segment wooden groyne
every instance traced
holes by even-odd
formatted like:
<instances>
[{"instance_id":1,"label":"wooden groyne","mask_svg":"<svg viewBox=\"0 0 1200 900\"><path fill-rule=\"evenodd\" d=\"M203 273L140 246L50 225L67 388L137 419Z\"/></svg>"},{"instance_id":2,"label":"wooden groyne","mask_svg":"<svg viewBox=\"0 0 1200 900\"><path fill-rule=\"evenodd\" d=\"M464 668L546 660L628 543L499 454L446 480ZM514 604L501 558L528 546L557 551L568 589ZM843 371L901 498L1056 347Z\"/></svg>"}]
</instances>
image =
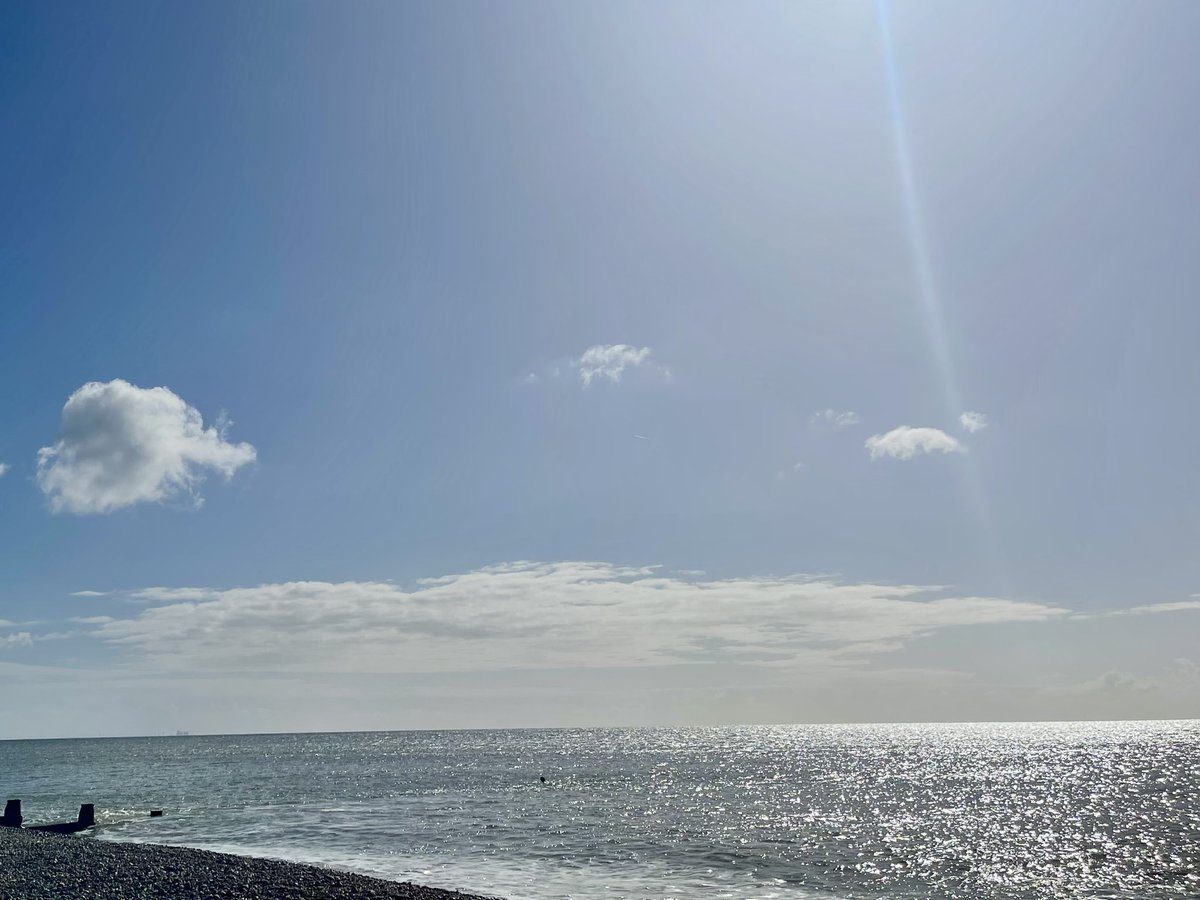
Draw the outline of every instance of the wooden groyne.
<instances>
[{"instance_id":1,"label":"wooden groyne","mask_svg":"<svg viewBox=\"0 0 1200 900\"><path fill-rule=\"evenodd\" d=\"M23 818L21 812L21 801L18 799L10 799L6 803L3 816L0 816L0 827L7 827L18 828L22 826Z\"/></svg>"},{"instance_id":2,"label":"wooden groyne","mask_svg":"<svg viewBox=\"0 0 1200 900\"><path fill-rule=\"evenodd\" d=\"M81 804L77 820L73 822L57 823L29 826L24 826L20 799L10 799L6 802L3 816L0 816L0 827L15 828L23 828L30 831L40 831L64 834L79 832L95 826L95 811L94 804L88 803Z\"/></svg>"}]
</instances>

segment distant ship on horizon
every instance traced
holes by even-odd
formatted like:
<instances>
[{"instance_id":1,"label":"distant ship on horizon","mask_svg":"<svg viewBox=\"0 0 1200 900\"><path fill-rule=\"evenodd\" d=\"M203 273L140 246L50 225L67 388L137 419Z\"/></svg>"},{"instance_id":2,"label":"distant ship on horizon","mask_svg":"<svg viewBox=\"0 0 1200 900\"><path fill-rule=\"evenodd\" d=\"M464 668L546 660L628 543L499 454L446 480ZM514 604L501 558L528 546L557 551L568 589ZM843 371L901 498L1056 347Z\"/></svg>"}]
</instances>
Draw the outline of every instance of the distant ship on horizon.
<instances>
[{"instance_id":1,"label":"distant ship on horizon","mask_svg":"<svg viewBox=\"0 0 1200 900\"><path fill-rule=\"evenodd\" d=\"M177 730L175 733L176 736L189 736L190 732L186 730Z\"/></svg>"}]
</instances>

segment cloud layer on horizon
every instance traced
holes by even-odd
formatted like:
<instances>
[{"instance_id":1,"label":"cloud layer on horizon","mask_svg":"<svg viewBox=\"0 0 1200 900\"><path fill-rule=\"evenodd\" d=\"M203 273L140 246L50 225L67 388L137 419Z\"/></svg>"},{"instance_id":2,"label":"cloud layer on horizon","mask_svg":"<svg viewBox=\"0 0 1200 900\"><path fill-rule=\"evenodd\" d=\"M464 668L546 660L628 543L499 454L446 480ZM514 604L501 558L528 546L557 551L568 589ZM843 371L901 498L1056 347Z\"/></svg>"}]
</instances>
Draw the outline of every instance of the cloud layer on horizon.
<instances>
[{"instance_id":1,"label":"cloud layer on horizon","mask_svg":"<svg viewBox=\"0 0 1200 900\"><path fill-rule=\"evenodd\" d=\"M421 581L411 591L387 582L295 582L234 589L152 588L134 592L132 598L149 605L133 615L97 624L91 634L135 660L173 671L369 671L388 672L615 667L720 662L837 667L860 665L864 657L894 650L912 640L946 628L1049 620L1069 613L1052 605L973 596L941 596L938 588L907 585L848 584L825 578L795 577L699 580L664 575L653 569L620 567L598 562L520 563Z\"/></svg>"},{"instance_id":2,"label":"cloud layer on horizon","mask_svg":"<svg viewBox=\"0 0 1200 900\"><path fill-rule=\"evenodd\" d=\"M0 669L11 699L45 715L24 718L10 736L68 733L146 733L168 722L210 731L296 730L587 724L722 724L756 721L926 721L1071 717L1186 716L1196 714L1195 669L1166 672L1129 660L1107 663L1000 673L989 666L1008 657L1012 641L1076 640L1099 629L1153 633L1156 619L1197 615L1193 601L1152 603L1101 617L1049 603L960 595L935 587L847 582L824 576L726 578L596 562L517 562L401 585L386 581L288 582L241 588L158 587L116 592L100 609L54 621L0 622Z\"/></svg>"},{"instance_id":3,"label":"cloud layer on horizon","mask_svg":"<svg viewBox=\"0 0 1200 900\"><path fill-rule=\"evenodd\" d=\"M186 494L197 504L201 502L197 489L208 472L214 471L229 479L240 467L255 461L256 449L248 443L230 443L226 438L226 423L205 427L200 413L166 387L143 389L120 379L104 383L88 382L73 393L64 405L59 440L38 451L37 482L54 512L82 514L106 513L142 502L160 502Z\"/></svg>"}]
</instances>

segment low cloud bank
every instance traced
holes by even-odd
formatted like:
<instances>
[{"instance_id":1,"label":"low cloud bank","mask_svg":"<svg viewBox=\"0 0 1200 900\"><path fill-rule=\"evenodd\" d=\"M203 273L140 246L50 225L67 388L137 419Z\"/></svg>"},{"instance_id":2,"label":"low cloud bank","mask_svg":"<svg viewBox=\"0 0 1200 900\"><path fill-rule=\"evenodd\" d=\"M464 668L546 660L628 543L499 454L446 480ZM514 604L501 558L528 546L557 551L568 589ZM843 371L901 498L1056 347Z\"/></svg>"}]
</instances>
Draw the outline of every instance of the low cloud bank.
<instances>
[{"instance_id":1,"label":"low cloud bank","mask_svg":"<svg viewBox=\"0 0 1200 900\"><path fill-rule=\"evenodd\" d=\"M418 672L668 665L684 662L736 662L778 665L847 666L945 628L1048 620L1068 612L1050 605L983 597L941 596L939 589L908 585L851 584L801 577L699 580L594 562L527 563L523 561L420 582L412 590L381 582L294 582L233 589L151 588L136 592L133 598L150 605L131 617L97 624L92 634L127 653L164 668L214 671L271 670Z\"/></svg>"}]
</instances>

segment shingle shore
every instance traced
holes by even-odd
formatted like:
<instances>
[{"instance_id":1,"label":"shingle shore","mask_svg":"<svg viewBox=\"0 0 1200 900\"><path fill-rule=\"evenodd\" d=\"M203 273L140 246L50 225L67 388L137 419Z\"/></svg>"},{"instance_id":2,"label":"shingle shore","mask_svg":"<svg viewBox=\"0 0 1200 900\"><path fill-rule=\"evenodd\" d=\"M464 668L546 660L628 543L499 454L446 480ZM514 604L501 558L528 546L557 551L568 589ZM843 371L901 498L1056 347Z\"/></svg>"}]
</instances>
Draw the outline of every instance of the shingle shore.
<instances>
[{"instance_id":1,"label":"shingle shore","mask_svg":"<svg viewBox=\"0 0 1200 900\"><path fill-rule=\"evenodd\" d=\"M0 827L0 898L96 900L154 900L170 898L243 898L261 900L306 900L310 898L385 900L483 900L473 895L402 883L305 865L168 846L106 842L85 837L44 834Z\"/></svg>"}]
</instances>

